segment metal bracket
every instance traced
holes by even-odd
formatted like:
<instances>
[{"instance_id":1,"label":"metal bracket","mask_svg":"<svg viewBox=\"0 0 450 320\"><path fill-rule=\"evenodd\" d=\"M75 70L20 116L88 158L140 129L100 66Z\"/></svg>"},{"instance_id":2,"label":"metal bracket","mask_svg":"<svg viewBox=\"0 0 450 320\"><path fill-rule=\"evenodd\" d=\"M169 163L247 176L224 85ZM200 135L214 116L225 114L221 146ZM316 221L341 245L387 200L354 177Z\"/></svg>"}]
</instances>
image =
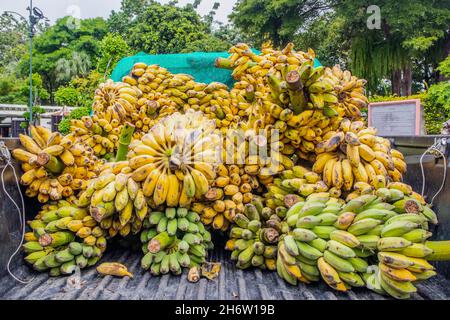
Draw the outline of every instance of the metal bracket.
<instances>
[{"instance_id":1,"label":"metal bracket","mask_svg":"<svg viewBox=\"0 0 450 320\"><path fill-rule=\"evenodd\" d=\"M448 142L446 137L441 137L443 138L436 138L434 139L435 141L434 145L436 149L440 151L445 155L447 156L447 148ZM433 153L436 158L436 159L441 158L441 156L440 154L436 152L437 153Z\"/></svg>"}]
</instances>

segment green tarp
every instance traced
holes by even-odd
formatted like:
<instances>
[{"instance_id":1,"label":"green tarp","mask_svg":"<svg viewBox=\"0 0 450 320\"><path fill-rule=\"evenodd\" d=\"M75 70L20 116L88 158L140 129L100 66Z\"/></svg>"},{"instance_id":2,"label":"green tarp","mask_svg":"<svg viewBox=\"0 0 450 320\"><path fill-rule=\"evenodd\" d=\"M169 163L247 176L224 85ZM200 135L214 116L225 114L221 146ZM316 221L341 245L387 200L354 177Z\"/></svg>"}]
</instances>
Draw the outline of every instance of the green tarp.
<instances>
[{"instance_id":1,"label":"green tarp","mask_svg":"<svg viewBox=\"0 0 450 320\"><path fill-rule=\"evenodd\" d=\"M142 62L148 65L157 64L167 69L174 74L180 73L189 74L193 76L197 82L209 83L214 82L220 82L225 84L231 88L234 82L230 70L215 68L214 63L218 57L227 58L230 54L227 52L212 52L208 53L202 52L171 54L151 55L141 52L135 55L121 59L112 73L111 80L118 82L129 73L135 63ZM315 63L315 67L320 66L320 63L316 58ZM257 54L261 53L259 51L252 49Z\"/></svg>"}]
</instances>

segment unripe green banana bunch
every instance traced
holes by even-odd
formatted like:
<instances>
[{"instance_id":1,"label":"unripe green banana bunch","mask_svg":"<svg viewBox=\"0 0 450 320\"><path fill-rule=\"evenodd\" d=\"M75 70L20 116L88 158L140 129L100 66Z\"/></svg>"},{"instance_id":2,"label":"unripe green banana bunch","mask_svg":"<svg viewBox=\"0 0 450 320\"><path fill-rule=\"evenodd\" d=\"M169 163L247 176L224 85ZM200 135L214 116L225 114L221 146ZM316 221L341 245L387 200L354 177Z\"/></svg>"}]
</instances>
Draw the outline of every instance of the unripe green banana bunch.
<instances>
[{"instance_id":1,"label":"unripe green banana bunch","mask_svg":"<svg viewBox=\"0 0 450 320\"><path fill-rule=\"evenodd\" d=\"M140 184L134 181L127 172L126 161L120 173L114 173L118 171L113 168L109 168L103 171L99 177L90 181L88 187L80 196L78 202L78 206L82 208L88 208L91 216L100 224L101 228L108 230L109 236L113 237L118 233L123 236L127 235L131 232L136 235L140 230L142 226L142 222L150 211L147 198L145 197Z\"/></svg>"},{"instance_id":2,"label":"unripe green banana bunch","mask_svg":"<svg viewBox=\"0 0 450 320\"><path fill-rule=\"evenodd\" d=\"M33 266L34 269L41 272L48 271L51 276L58 276L62 274L71 274L78 268L80 269L94 265L98 262L106 248L107 243L104 231L88 213L86 209L81 209L71 205L64 205L63 200L58 204L50 204L40 211L34 220L27 222L32 231L26 233L23 248L26 254L25 261Z\"/></svg>"},{"instance_id":3,"label":"unripe green banana bunch","mask_svg":"<svg viewBox=\"0 0 450 320\"><path fill-rule=\"evenodd\" d=\"M425 241L433 234L427 230L430 215L426 216L418 210L421 206L416 200L407 199L403 199L395 202L392 209L399 213L393 216L385 221L380 233L376 248L378 252L377 257L379 261L378 266L372 266L372 270L371 274L365 275L366 281L366 285L369 289L382 294L386 294L398 299L404 299L409 298L411 294L418 291L412 282L425 280L435 275L434 267L428 263L427 257L431 257L435 250L440 251L442 249L438 245L433 246L432 241L428 247ZM432 216L434 221L435 216L434 213Z\"/></svg>"},{"instance_id":4,"label":"unripe green banana bunch","mask_svg":"<svg viewBox=\"0 0 450 320\"><path fill-rule=\"evenodd\" d=\"M254 203L249 203L245 205L245 210L243 214L239 213L234 216L234 225L230 231L230 238L226 244L226 249L232 251L231 256L232 260L237 261L236 266L241 269L245 269L254 266L262 269L275 270L276 266L277 243L279 236L282 232L281 220L277 215L272 215L266 219L262 218L269 208L259 208Z\"/></svg>"},{"instance_id":5,"label":"unripe green banana bunch","mask_svg":"<svg viewBox=\"0 0 450 320\"><path fill-rule=\"evenodd\" d=\"M200 221L200 216L196 213L185 208L167 208L164 212L156 211L152 212L144 221L144 228L141 234L142 249L144 253L141 263L142 268L146 270L150 269L151 274L156 276L170 272L176 275L182 274L182 268L191 268L206 263L207 251L213 248L211 240L211 235Z\"/></svg>"},{"instance_id":6,"label":"unripe green banana bunch","mask_svg":"<svg viewBox=\"0 0 450 320\"><path fill-rule=\"evenodd\" d=\"M286 213L286 219L290 230L279 243L279 257L276 266L280 266L279 275L288 282L294 284L298 281L306 282L317 281L322 277L333 289L344 291L351 286L361 286L365 284L356 272L365 270L367 263L364 259L365 255L360 252L357 248L360 244L356 237L343 230L349 226L349 219L354 217L342 211L342 202L326 193L317 193L309 196L305 201L295 202Z\"/></svg>"},{"instance_id":7,"label":"unripe green banana bunch","mask_svg":"<svg viewBox=\"0 0 450 320\"><path fill-rule=\"evenodd\" d=\"M304 198L314 193L325 193L329 190L325 183L321 180L321 176L302 166L297 165L288 170L284 170L278 177L273 179L273 183L267 187L268 192L264 194L267 206L273 209L280 206L289 207L296 202L304 201ZM340 197L331 192L330 192L333 197Z\"/></svg>"}]
</instances>

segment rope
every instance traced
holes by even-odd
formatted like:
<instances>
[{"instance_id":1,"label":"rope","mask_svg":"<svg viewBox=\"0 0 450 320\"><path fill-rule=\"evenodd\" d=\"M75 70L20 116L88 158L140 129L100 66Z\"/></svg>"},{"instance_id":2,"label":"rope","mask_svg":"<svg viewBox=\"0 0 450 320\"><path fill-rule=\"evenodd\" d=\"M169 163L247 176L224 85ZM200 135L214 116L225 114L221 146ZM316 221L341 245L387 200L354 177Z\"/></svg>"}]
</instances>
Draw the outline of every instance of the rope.
<instances>
[{"instance_id":1,"label":"rope","mask_svg":"<svg viewBox=\"0 0 450 320\"><path fill-rule=\"evenodd\" d=\"M9 259L7 265L7 270L11 277L17 281L23 284L27 284L31 282L34 278L27 280L23 280L13 274L10 267L11 263L13 259L17 254L20 250L24 241L25 229L25 207L24 198L21 192L20 187L15 169L11 163L11 156L9 151L3 141L0 141L0 156L5 160L6 164L1 173L1 177L0 177L3 189L8 198L11 200L17 210L19 217L21 229L21 239L16 249L12 254ZM19 206L6 189L4 181L4 176L5 172L8 167L12 169L21 200L22 210L19 207Z\"/></svg>"},{"instance_id":2,"label":"rope","mask_svg":"<svg viewBox=\"0 0 450 320\"><path fill-rule=\"evenodd\" d=\"M425 151L422 155L420 159L420 165L422 176L422 189L421 193L422 197L424 196L425 188L425 175L423 163L423 159L426 154L431 152L432 151L439 153L442 158L443 158L444 164L444 169L443 167L444 173L442 183L440 187L433 197L432 198L430 204L433 205L434 200L439 193L441 192L445 185L446 178L447 172L447 163L445 155L442 151L437 148L440 142L440 140L438 140Z\"/></svg>"}]
</instances>

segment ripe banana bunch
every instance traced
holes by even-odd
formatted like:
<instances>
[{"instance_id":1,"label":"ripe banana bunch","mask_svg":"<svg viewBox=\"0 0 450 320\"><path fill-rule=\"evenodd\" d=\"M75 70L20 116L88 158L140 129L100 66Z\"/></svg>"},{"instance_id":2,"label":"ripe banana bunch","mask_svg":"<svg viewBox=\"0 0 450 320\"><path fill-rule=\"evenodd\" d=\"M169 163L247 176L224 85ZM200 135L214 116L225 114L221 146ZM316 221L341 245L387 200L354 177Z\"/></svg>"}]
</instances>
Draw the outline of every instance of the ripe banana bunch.
<instances>
[{"instance_id":1,"label":"ripe banana bunch","mask_svg":"<svg viewBox=\"0 0 450 320\"><path fill-rule=\"evenodd\" d=\"M234 218L234 225L230 231L230 238L226 244L226 249L232 251L231 256L231 260L236 261L236 266L241 269L245 269L253 266L263 269L272 270L276 269L277 244L283 228L281 220L278 216L273 214L269 208L263 208L261 202L256 205L249 203L245 205L244 213L237 213ZM268 213L271 216L267 217Z\"/></svg>"},{"instance_id":2,"label":"ripe banana bunch","mask_svg":"<svg viewBox=\"0 0 450 320\"><path fill-rule=\"evenodd\" d=\"M177 206L188 207L194 199L200 199L208 190L216 175L214 168L215 164L219 162L221 154L221 139L215 132L215 127L214 123L204 118L201 112L196 112L189 109L185 115L177 113L165 118L152 128L150 132L143 136L140 141L134 140L130 146L130 150L127 156L131 170L131 177L135 182L142 183L143 194L152 200L155 207L164 204L173 207Z\"/></svg>"},{"instance_id":3,"label":"ripe banana bunch","mask_svg":"<svg viewBox=\"0 0 450 320\"><path fill-rule=\"evenodd\" d=\"M99 85L95 92L94 101L92 108L95 115L105 123L103 129L107 132L112 131L112 121L122 124L126 121L131 121L131 115L137 112L137 101L142 95L142 91L135 86L122 82L115 82L109 79L106 82ZM96 118L93 122L98 122Z\"/></svg>"},{"instance_id":4,"label":"ripe banana bunch","mask_svg":"<svg viewBox=\"0 0 450 320\"><path fill-rule=\"evenodd\" d=\"M359 121L352 122L344 118L338 131L330 131L324 136L324 140L315 146L316 158L312 170L323 175L323 179L327 186L336 188L336 190L341 190L347 193L352 192L350 198L358 195L371 193L376 189L385 187L391 181L398 182L402 181L402 176L406 171L406 164L402 154L398 151L391 148L390 142L386 139L376 136L376 129L369 127L365 127L363 122Z\"/></svg>"},{"instance_id":5,"label":"ripe banana bunch","mask_svg":"<svg viewBox=\"0 0 450 320\"><path fill-rule=\"evenodd\" d=\"M227 59L217 59L216 67L232 69L234 78L238 80L231 92L234 104L238 106L238 114L242 122L250 121L252 128L253 122L263 126L274 126L281 134L280 140L286 144L288 149L299 149L299 157L309 160L307 155L314 150L314 144L322 141L321 136L327 132L338 128L344 112L338 112L332 108L339 101L333 87L334 82L327 78L324 67L313 69L315 53L311 50L306 53L293 51L293 45L289 44L281 51L275 50L268 44L264 45L261 55L257 55L245 44L238 44L230 49L231 56ZM292 147L288 143L292 141Z\"/></svg>"},{"instance_id":6,"label":"ripe banana bunch","mask_svg":"<svg viewBox=\"0 0 450 320\"><path fill-rule=\"evenodd\" d=\"M219 164L216 168L216 177L209 190L204 195L200 202L196 202L192 204L191 209L201 215L201 221L206 225L212 225L213 229L225 231L229 228L230 224L233 220L236 213L243 213L245 205L254 201L262 202L253 193L259 189L260 187L257 177L247 174L244 169L236 165L231 165Z\"/></svg>"},{"instance_id":7,"label":"ripe banana bunch","mask_svg":"<svg viewBox=\"0 0 450 320\"><path fill-rule=\"evenodd\" d=\"M137 127L135 138L139 138L161 119L176 112L185 111L191 109L201 111L210 119L215 120L217 127L225 130L230 124L237 109L232 106L230 95L227 86L221 83L215 82L208 84L195 82L192 76L184 74L172 74L166 69L156 65L147 66L143 63L136 63L129 76L124 77L123 81L138 88L143 94L137 101L139 111L131 115L132 119Z\"/></svg>"},{"instance_id":8,"label":"ripe banana bunch","mask_svg":"<svg viewBox=\"0 0 450 320\"><path fill-rule=\"evenodd\" d=\"M170 273L180 275L183 269L198 266L206 262L207 251L213 247L211 240L211 235L200 221L200 216L196 213L185 208L166 208L164 212L156 211L152 212L143 222L144 228L140 235L144 256L141 261L141 265L144 270L150 270L151 274L155 276Z\"/></svg>"},{"instance_id":9,"label":"ripe banana bunch","mask_svg":"<svg viewBox=\"0 0 450 320\"><path fill-rule=\"evenodd\" d=\"M56 202L51 202L45 205L34 220L27 222L32 231L25 233L25 243L22 247L26 254L25 261L33 266L34 269L41 272L48 271L51 276L55 276L72 274L78 268L83 268L95 265L99 260L106 248L107 243L104 232L93 218L89 214L86 209L81 209L65 201L60 201Z\"/></svg>"},{"instance_id":10,"label":"ripe banana bunch","mask_svg":"<svg viewBox=\"0 0 450 320\"><path fill-rule=\"evenodd\" d=\"M343 114L348 118L356 121L362 119L361 109L364 109L368 107L368 100L366 96L364 87L367 81L363 79L359 79L355 76L352 75L350 71L341 69L339 65L336 65L332 68L326 68L325 71L326 78L330 80L333 85L334 90L338 99L337 108L338 113Z\"/></svg>"},{"instance_id":11,"label":"ripe banana bunch","mask_svg":"<svg viewBox=\"0 0 450 320\"><path fill-rule=\"evenodd\" d=\"M123 125L117 120L113 120L110 122L104 119L100 119L95 114L91 117L84 116L81 120L73 119L71 121L70 131L83 142L92 149L95 155L100 158L104 158L108 160L113 157L119 145L119 138Z\"/></svg>"},{"instance_id":12,"label":"ripe banana bunch","mask_svg":"<svg viewBox=\"0 0 450 320\"><path fill-rule=\"evenodd\" d=\"M266 206L275 210L278 207L289 207L295 203L295 202L304 201L304 198L312 194L330 191L326 184L322 181L320 175L300 165L295 165L290 169L282 171L278 177L273 179L272 183L267 186L267 191L264 195L266 202ZM339 197L334 194L333 190L330 190L334 197Z\"/></svg>"},{"instance_id":13,"label":"ripe banana bunch","mask_svg":"<svg viewBox=\"0 0 450 320\"><path fill-rule=\"evenodd\" d=\"M101 162L93 153L91 148L78 140L72 133L64 137L58 132L53 133L49 130L43 127L37 126L30 126L31 136L24 135L20 135L19 139L24 149L19 148L12 151L12 155L20 162L24 173L21 177L21 184L27 186L26 195L29 197L37 197L40 203L44 203L50 200L57 200L70 197L79 191L85 189L88 180L97 176Z\"/></svg>"},{"instance_id":14,"label":"ripe banana bunch","mask_svg":"<svg viewBox=\"0 0 450 320\"><path fill-rule=\"evenodd\" d=\"M131 233L136 234L141 230L142 224L150 210L147 199L139 183L137 183L131 178L130 169L125 162L106 166L99 177L90 181L85 191L81 193L77 203L80 208L88 208L91 217L100 224L101 228L108 231L110 238L118 234L124 237Z\"/></svg>"}]
</instances>

